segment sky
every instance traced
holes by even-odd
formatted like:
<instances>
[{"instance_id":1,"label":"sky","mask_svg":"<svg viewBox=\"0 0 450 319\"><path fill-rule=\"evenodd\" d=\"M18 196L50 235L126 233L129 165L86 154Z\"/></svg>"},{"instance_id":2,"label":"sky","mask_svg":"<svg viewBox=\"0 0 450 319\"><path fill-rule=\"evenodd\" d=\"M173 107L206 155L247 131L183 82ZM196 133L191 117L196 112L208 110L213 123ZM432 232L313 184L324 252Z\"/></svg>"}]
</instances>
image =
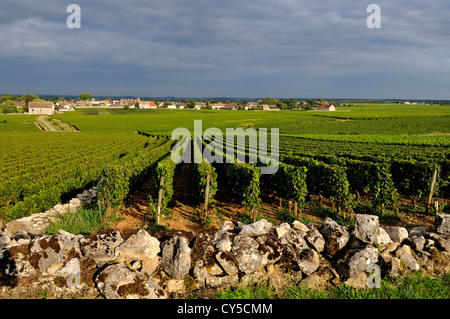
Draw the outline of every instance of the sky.
<instances>
[{"instance_id":1,"label":"sky","mask_svg":"<svg viewBox=\"0 0 450 319\"><path fill-rule=\"evenodd\" d=\"M0 5L0 93L23 94L77 95L83 92L104 96L177 97L252 97L297 98L442 99L450 99L450 1L444 0L215 0L3 0ZM81 28L68 28L67 20L71 13L66 10L70 4L79 4ZM365 11L371 3L379 5L381 28L368 28L367 19L373 13Z\"/></svg>"}]
</instances>

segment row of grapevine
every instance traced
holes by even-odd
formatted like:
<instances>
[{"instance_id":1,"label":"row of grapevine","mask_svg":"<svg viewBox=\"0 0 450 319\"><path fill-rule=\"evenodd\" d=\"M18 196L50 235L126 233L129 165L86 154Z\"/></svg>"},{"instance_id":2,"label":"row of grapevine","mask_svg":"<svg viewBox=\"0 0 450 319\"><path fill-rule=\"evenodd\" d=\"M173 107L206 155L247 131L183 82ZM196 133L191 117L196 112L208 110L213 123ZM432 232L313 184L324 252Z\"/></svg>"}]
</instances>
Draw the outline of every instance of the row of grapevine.
<instances>
[{"instance_id":1,"label":"row of grapevine","mask_svg":"<svg viewBox=\"0 0 450 319\"><path fill-rule=\"evenodd\" d=\"M61 150L58 157L53 157L53 151L44 152L45 148L27 152L29 156L34 156L34 159L22 158L15 166L9 165L4 173L0 175L2 182L0 186L0 205L10 205L16 203L29 196L37 194L42 188L54 185L56 183L76 178L80 179L86 172L86 168L90 171L95 170L94 163L99 164L121 158L125 153L127 149L133 151L144 147L143 141L147 138L135 138L127 147L125 137L118 145L109 139L98 142L93 135L92 139L87 137L84 141L67 139L65 142L65 151ZM36 139L35 142L44 142L45 140ZM47 145L48 149L54 145ZM88 145L90 141L94 145ZM83 150L82 146L86 146Z\"/></svg>"},{"instance_id":2,"label":"row of grapevine","mask_svg":"<svg viewBox=\"0 0 450 319\"><path fill-rule=\"evenodd\" d=\"M158 162L154 171L154 177L155 189L154 193L149 195L150 211L151 214L155 219L156 224L159 224L161 211L166 208L171 201L173 196L174 190L175 168L176 170L177 165L170 156L166 156L165 158Z\"/></svg>"},{"instance_id":3,"label":"row of grapevine","mask_svg":"<svg viewBox=\"0 0 450 319\"><path fill-rule=\"evenodd\" d=\"M386 206L396 207L396 205L399 199L399 194L392 178L392 174L390 172L390 164L386 162L369 162L347 159L340 159L340 163L346 170L347 177L350 185L350 189L358 194L358 195L371 193L373 198L373 205L378 206L383 211Z\"/></svg>"},{"instance_id":4,"label":"row of grapevine","mask_svg":"<svg viewBox=\"0 0 450 319\"><path fill-rule=\"evenodd\" d=\"M407 158L400 158L377 155L353 153L351 150L347 153L330 155L321 153L317 154L310 153L297 150L295 153L305 155L303 156L293 156L283 152L283 158L296 157L300 157L309 158L323 162L330 165L338 165L346 168L347 177L350 183L350 190L358 194L370 192L373 196L374 205L382 207L385 205L395 206L398 201L400 194L412 197L417 197L423 199L429 195L430 187L430 182L432 178L434 169L437 167L438 171L437 183L433 195L445 198L449 198L450 183L449 154L443 154L429 158L426 157L428 149L424 149L423 152L416 152L415 159ZM248 145L243 147L248 151L251 149Z\"/></svg>"},{"instance_id":5,"label":"row of grapevine","mask_svg":"<svg viewBox=\"0 0 450 319\"><path fill-rule=\"evenodd\" d=\"M235 163L234 158L226 160L228 156L225 149L222 153L217 155L222 156L222 163L214 163L214 167L218 174L219 185L222 184L226 184L230 189L234 198L250 210L255 218L256 212L259 208L261 203L260 192L260 176L261 178L260 168L254 163ZM210 147L217 143L221 142L221 140L217 140L208 144L204 143L204 147Z\"/></svg>"},{"instance_id":6,"label":"row of grapevine","mask_svg":"<svg viewBox=\"0 0 450 319\"><path fill-rule=\"evenodd\" d=\"M325 163L311 158L292 156L281 157L281 161L286 164L301 167L306 167L307 171L306 178L306 184L308 188L308 193L323 196L332 200L333 204L339 212L341 209L348 210L354 206L355 195L350 192L350 184L347 178L347 175L345 167Z\"/></svg>"},{"instance_id":7,"label":"row of grapevine","mask_svg":"<svg viewBox=\"0 0 450 319\"><path fill-rule=\"evenodd\" d=\"M262 175L262 182L267 185L270 190L280 198L294 203L294 216L298 213L297 208L301 209L305 204L307 193L308 193L306 181L307 172L307 168L303 166L295 166L283 163L279 163L278 171L274 174L270 175Z\"/></svg>"},{"instance_id":8,"label":"row of grapevine","mask_svg":"<svg viewBox=\"0 0 450 319\"><path fill-rule=\"evenodd\" d=\"M165 143L155 148L146 148L141 150L121 163L114 163L109 165L104 169L100 178L100 183L98 191L98 197L104 207L111 208L120 207L128 195L136 186L141 184L148 176L154 164L156 163L169 152L172 142L165 139Z\"/></svg>"},{"instance_id":9,"label":"row of grapevine","mask_svg":"<svg viewBox=\"0 0 450 319\"><path fill-rule=\"evenodd\" d=\"M193 168L194 178L196 190L199 196L201 203L209 204L213 202L216 193L218 188L217 181L217 173L215 168L208 162L203 158L194 160ZM197 152L193 151L195 155L200 153L201 140L197 140L193 143L193 147L197 149ZM208 199L205 198L207 192L208 194Z\"/></svg>"},{"instance_id":10,"label":"row of grapevine","mask_svg":"<svg viewBox=\"0 0 450 319\"><path fill-rule=\"evenodd\" d=\"M309 140L296 137L280 136L279 147L280 145L280 154L300 156L310 156L314 157L321 156L326 156L345 157L362 160L371 161L377 157L382 157L400 159L415 159L419 161L425 160L440 161L444 159L448 159L450 154L448 147L428 146L398 145L388 145L373 143L352 143L331 141Z\"/></svg>"},{"instance_id":11,"label":"row of grapevine","mask_svg":"<svg viewBox=\"0 0 450 319\"><path fill-rule=\"evenodd\" d=\"M10 163L10 170L2 173L0 189L0 219L8 221L44 211L55 205L71 198L77 193L95 184L99 179L103 169L107 163L113 163L125 160L131 153L144 148L146 142L158 144L157 140L135 135L113 134L109 136L95 134L83 136L79 134L70 135L64 134L63 144L52 144L59 142L61 137L56 135L51 145L44 135L34 135L28 138L38 145L47 143L49 148L55 147L60 149L58 157L54 156L53 151L43 152L44 148L39 150L35 147L30 149L27 156L37 156L34 161L30 160L26 163L27 171L21 175L16 175L17 169ZM16 148L12 144L11 149Z\"/></svg>"},{"instance_id":12,"label":"row of grapevine","mask_svg":"<svg viewBox=\"0 0 450 319\"><path fill-rule=\"evenodd\" d=\"M289 157L285 157L282 161L278 163L279 167L275 174L267 175L261 175L259 166L267 164L261 162L259 157L256 164L226 164L218 165L218 167L223 166L225 174L226 180L236 181L236 185L231 184L233 190L235 190L235 196L239 196L239 194L245 194L246 190L242 188L242 179L236 180L237 176L235 176L229 171L234 171L233 167L237 165L251 165L254 172L259 176L258 183L259 185L259 179L272 191L280 198L294 202L295 207L299 206L300 208L304 205L307 194L319 194L324 196L330 198L338 211L351 208L354 204L353 200L355 196L349 192L349 183L346 177L345 169L337 165L329 165L311 158ZM240 152L248 159L250 147L238 143L236 153ZM213 146L223 142L223 138L212 142L208 145ZM237 173L246 176L241 171ZM260 200L258 196L259 204Z\"/></svg>"}]
</instances>

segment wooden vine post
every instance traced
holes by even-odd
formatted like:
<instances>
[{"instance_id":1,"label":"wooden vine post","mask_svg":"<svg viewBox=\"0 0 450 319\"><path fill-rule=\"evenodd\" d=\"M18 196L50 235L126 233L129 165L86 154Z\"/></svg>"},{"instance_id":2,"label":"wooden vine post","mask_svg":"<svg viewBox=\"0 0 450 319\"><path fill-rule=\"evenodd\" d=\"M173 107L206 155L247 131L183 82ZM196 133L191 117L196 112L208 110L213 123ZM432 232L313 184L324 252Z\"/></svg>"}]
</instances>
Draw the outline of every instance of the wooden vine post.
<instances>
[{"instance_id":1,"label":"wooden vine post","mask_svg":"<svg viewBox=\"0 0 450 319\"><path fill-rule=\"evenodd\" d=\"M253 208L252 206L252 221L254 222L256 221L256 217L257 211L254 206Z\"/></svg>"},{"instance_id":2,"label":"wooden vine post","mask_svg":"<svg viewBox=\"0 0 450 319\"><path fill-rule=\"evenodd\" d=\"M209 200L210 186L211 175L208 172L207 176L207 180L205 190L205 197L204 204L202 208L203 212L202 211L202 216L206 221L208 205Z\"/></svg>"},{"instance_id":3,"label":"wooden vine post","mask_svg":"<svg viewBox=\"0 0 450 319\"><path fill-rule=\"evenodd\" d=\"M436 163L435 167L431 183L430 190L427 203L426 209L426 213L428 214L430 209L432 199L434 191L435 186L436 184L438 168L437 164Z\"/></svg>"},{"instance_id":4,"label":"wooden vine post","mask_svg":"<svg viewBox=\"0 0 450 319\"><path fill-rule=\"evenodd\" d=\"M160 223L161 206L162 204L163 189L164 181L164 176L161 176L160 184L160 188L158 194L157 214L156 219L156 224L159 225Z\"/></svg>"},{"instance_id":5,"label":"wooden vine post","mask_svg":"<svg viewBox=\"0 0 450 319\"><path fill-rule=\"evenodd\" d=\"M294 215L297 219L299 217L298 214L298 205L297 201L294 201Z\"/></svg>"}]
</instances>

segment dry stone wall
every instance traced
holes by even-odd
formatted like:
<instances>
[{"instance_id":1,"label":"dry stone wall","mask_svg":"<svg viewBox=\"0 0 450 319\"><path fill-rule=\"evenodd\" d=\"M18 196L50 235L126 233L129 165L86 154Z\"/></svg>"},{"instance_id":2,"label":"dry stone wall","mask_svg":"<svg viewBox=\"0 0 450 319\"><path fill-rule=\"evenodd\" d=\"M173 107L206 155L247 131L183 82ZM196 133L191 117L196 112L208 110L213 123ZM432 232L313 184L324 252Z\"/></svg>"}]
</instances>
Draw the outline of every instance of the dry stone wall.
<instances>
[{"instance_id":1,"label":"dry stone wall","mask_svg":"<svg viewBox=\"0 0 450 319\"><path fill-rule=\"evenodd\" d=\"M58 290L60 296L73 296L82 291L90 295L113 299L132 298L168 298L171 293L184 293L204 289L214 289L265 280L276 287L287 284L291 280L316 288L341 285L345 283L360 288L373 288L372 274L378 270L381 274L395 277L422 270L432 275L440 275L450 272L450 215L436 215L434 228L418 227L410 229L380 226L377 215L357 215L352 229L339 225L328 217L318 226L295 221L292 225L285 223L276 226L263 219L248 225L233 221L224 221L218 231L195 234L191 232L173 231L150 233L143 229L128 235L115 231L87 236L71 234L61 230L57 235L34 235L22 229L12 232L10 227L0 232L0 286L11 288L21 279L26 278L30 284Z\"/></svg>"},{"instance_id":2,"label":"dry stone wall","mask_svg":"<svg viewBox=\"0 0 450 319\"><path fill-rule=\"evenodd\" d=\"M97 185L88 190L85 190L67 203L65 204L58 204L43 213L39 213L24 217L10 222L5 225L6 232L14 234L19 231L24 231L33 236L41 235L50 222L58 215L70 213L77 211L80 207L88 205L94 202L97 195Z\"/></svg>"}]
</instances>

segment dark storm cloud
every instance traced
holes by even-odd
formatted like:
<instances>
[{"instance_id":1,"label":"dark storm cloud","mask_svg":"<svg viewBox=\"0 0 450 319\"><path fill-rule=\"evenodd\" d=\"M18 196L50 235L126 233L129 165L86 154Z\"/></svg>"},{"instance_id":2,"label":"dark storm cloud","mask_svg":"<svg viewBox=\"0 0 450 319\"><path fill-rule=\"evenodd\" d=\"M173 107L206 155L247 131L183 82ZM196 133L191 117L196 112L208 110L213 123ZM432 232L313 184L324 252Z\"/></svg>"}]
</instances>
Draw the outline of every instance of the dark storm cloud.
<instances>
[{"instance_id":1,"label":"dark storm cloud","mask_svg":"<svg viewBox=\"0 0 450 319\"><path fill-rule=\"evenodd\" d=\"M449 5L446 0L430 1L367 1L335 0L323 1L275 0L219 1L215 0L99 1L15 0L3 4L0 16L0 67L9 72L1 72L0 85L10 92L22 91L24 86L46 93L75 93L88 87L94 94L175 95L202 96L220 95L231 96L294 96L450 98L448 94L450 63L448 52L450 41ZM366 6L373 2L379 4L382 11L382 29L368 29L366 25ZM73 2L81 6L82 14L82 29L68 29L66 25L66 6Z\"/></svg>"}]
</instances>

